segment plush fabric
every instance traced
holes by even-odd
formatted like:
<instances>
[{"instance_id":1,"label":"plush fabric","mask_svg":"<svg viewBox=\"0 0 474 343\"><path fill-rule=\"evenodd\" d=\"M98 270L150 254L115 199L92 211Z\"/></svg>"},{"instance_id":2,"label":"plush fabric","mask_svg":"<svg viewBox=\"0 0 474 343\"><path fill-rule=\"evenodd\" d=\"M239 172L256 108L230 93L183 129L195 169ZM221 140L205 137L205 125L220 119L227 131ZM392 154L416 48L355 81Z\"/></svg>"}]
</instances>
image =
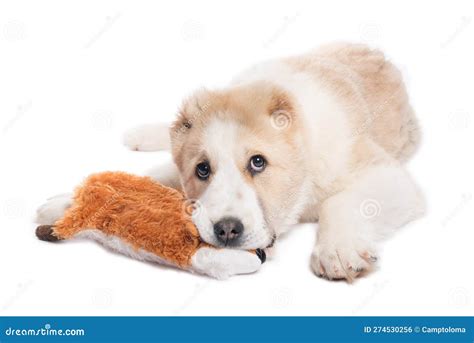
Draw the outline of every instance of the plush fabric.
<instances>
[{"instance_id":1,"label":"plush fabric","mask_svg":"<svg viewBox=\"0 0 474 343\"><path fill-rule=\"evenodd\" d=\"M68 209L64 217L56 222L48 234L46 227L41 228L45 240L68 239L87 229L96 229L108 235L114 236L131 245L136 249L142 249L182 268L188 267L191 263L190 259L199 247L205 244L200 239L198 232L191 219L189 211L185 207L186 202L182 193L159 184L147 177L140 177L121 172L106 172L89 176L82 185L76 189L73 205Z\"/></svg>"}]
</instances>

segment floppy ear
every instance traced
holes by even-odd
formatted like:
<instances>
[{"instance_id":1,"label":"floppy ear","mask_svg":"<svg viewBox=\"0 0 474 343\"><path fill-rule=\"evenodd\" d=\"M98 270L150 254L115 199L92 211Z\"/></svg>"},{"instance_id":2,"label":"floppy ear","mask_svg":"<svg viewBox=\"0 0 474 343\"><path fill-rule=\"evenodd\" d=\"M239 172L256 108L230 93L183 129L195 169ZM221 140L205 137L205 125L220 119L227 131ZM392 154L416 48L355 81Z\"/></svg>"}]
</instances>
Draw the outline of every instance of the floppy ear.
<instances>
[{"instance_id":1,"label":"floppy ear","mask_svg":"<svg viewBox=\"0 0 474 343\"><path fill-rule=\"evenodd\" d=\"M171 127L171 139L174 140L181 138L178 136L185 134L192 129L194 123L207 113L210 107L210 103L211 95L210 90L202 89L197 91L188 98L184 100L180 108L176 119L173 123Z\"/></svg>"},{"instance_id":2,"label":"floppy ear","mask_svg":"<svg viewBox=\"0 0 474 343\"><path fill-rule=\"evenodd\" d=\"M180 108L176 120L171 124L170 133L172 153L176 163L179 167L180 163L179 161L182 149L191 133L199 129L198 122L203 121L206 116L212 111L211 106L211 101L213 98L213 93L205 89L201 89L192 94L191 96L184 100Z\"/></svg>"},{"instance_id":3,"label":"floppy ear","mask_svg":"<svg viewBox=\"0 0 474 343\"><path fill-rule=\"evenodd\" d=\"M290 99L288 94L287 93L283 91L278 89L274 89L272 93L270 104L268 110L269 115L271 115L275 113L276 112L285 112L289 114L289 115L293 115L294 109L294 107Z\"/></svg>"}]
</instances>

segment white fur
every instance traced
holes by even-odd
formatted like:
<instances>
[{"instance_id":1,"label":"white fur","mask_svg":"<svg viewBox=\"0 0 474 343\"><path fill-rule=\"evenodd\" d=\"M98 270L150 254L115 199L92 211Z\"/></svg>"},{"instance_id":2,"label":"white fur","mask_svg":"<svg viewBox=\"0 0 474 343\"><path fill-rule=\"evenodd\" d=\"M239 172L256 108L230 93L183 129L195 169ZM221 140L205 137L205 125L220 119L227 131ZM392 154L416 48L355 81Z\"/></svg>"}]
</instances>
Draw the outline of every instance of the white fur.
<instances>
[{"instance_id":1,"label":"white fur","mask_svg":"<svg viewBox=\"0 0 474 343\"><path fill-rule=\"evenodd\" d=\"M314 196L312 190L312 181L308 176L298 188L291 191L297 195L295 203L291 206L282 206L281 210L285 213L284 218L280 224L274 228L275 232L277 238L284 233L291 229L295 225L303 221L315 221L317 218L317 213L316 208L317 200Z\"/></svg>"},{"instance_id":2,"label":"white fur","mask_svg":"<svg viewBox=\"0 0 474 343\"><path fill-rule=\"evenodd\" d=\"M296 205L291 208L281 208L285 213L286 220L276 230L277 236L284 232L300 221L315 221L318 217L316 208L319 202L318 195L314 193L312 185L317 182L322 188L332 183L335 177L346 171L350 147L350 133L346 114L339 103L323 84L319 83L312 75L292 70L286 65L278 61L270 61L255 65L242 73L234 79L233 84L238 85L260 80L264 80L275 84L293 96L301 109L301 114L303 121L303 127L311 141L304 142L307 150L305 158L308 162L308 169L310 173L299 189L293 189L298 195L299 200Z\"/></svg>"},{"instance_id":3,"label":"white fur","mask_svg":"<svg viewBox=\"0 0 474 343\"><path fill-rule=\"evenodd\" d=\"M105 234L101 231L96 229L85 229L87 230L82 230L74 236L74 238L87 239L93 240L99 242L103 246L111 250L141 261L147 261L161 264L171 266L175 265L169 262L170 261L165 260L158 256L146 251L142 249L136 249L131 245L125 242L119 238L115 236Z\"/></svg>"},{"instance_id":4,"label":"white fur","mask_svg":"<svg viewBox=\"0 0 474 343\"><path fill-rule=\"evenodd\" d=\"M215 249L206 247L198 249L192 258L189 270L193 272L210 276L217 279L226 279L233 275L252 273L260 269L261 263L256 254L245 251L226 249ZM90 239L98 242L103 246L111 250L141 261L145 261L176 267L174 264L156 255L141 249L137 249L115 236L105 234L101 231L96 229L87 229L79 232L74 238Z\"/></svg>"},{"instance_id":5,"label":"white fur","mask_svg":"<svg viewBox=\"0 0 474 343\"><path fill-rule=\"evenodd\" d=\"M169 162L153 168L147 171L145 174L156 180L159 180L160 183L166 186L177 189L181 189L181 182L179 176L178 169L174 162L171 161Z\"/></svg>"},{"instance_id":6,"label":"white fur","mask_svg":"<svg viewBox=\"0 0 474 343\"><path fill-rule=\"evenodd\" d=\"M49 198L47 202L42 205L37 209L36 222L43 225L52 225L59 219L63 216L66 209L70 207L73 201L72 194L66 193L67 194L62 194Z\"/></svg>"},{"instance_id":7,"label":"white fur","mask_svg":"<svg viewBox=\"0 0 474 343\"><path fill-rule=\"evenodd\" d=\"M247 274L255 272L260 268L261 262L257 255L248 251L228 249L200 248L194 255L192 259L192 270L199 273L205 274L218 279L225 279L233 275L242 274Z\"/></svg>"},{"instance_id":8,"label":"white fur","mask_svg":"<svg viewBox=\"0 0 474 343\"><path fill-rule=\"evenodd\" d=\"M350 163L354 137L350 127L349 114L327 87L312 75L291 70L289 66L277 61L270 61L253 67L239 75L231 84L238 85L263 80L275 84L284 89L296 99L302 113L304 137L310 137L306 143L305 156L309 173L304 187L291 191L298 192L299 200L297 206L283 209L287 223L282 223L281 230L298 220L313 220L320 217L320 226L317 243L312 256L311 265L316 274L331 278L345 278L350 280L362 270L368 270L376 260L378 241L403 224L423 213L424 202L413 182L397 161L393 161L389 156L383 156L385 163L379 166L368 166L351 176ZM212 161L217 161L217 170L210 185L200 200L203 206L195 221L203 238L210 243L214 240L211 223L226 215L232 215L245 221L245 230L249 232L244 247L255 247L268 237L254 191L243 180L233 161L235 136L235 124L215 120L208 124L203 145L215 156ZM321 202L319 193L312 185L317 184L319 189L328 187L343 175L342 191ZM380 213L371 218L361 215L363 204L380 207ZM348 69L344 73L355 90L358 86L354 76ZM240 199L234 197L238 191L244 196Z\"/></svg>"},{"instance_id":9,"label":"white fur","mask_svg":"<svg viewBox=\"0 0 474 343\"><path fill-rule=\"evenodd\" d=\"M343 191L331 197L322 204L320 212L320 224L317 243L312 256L311 265L316 274L325 276L331 279L345 278L351 280L362 270L368 270L377 259L377 243L390 234L393 230L414 219L421 215L424 210L424 200L414 183L405 171L395 162L393 165L382 165L369 168L354 176L353 182Z\"/></svg>"},{"instance_id":10,"label":"white fur","mask_svg":"<svg viewBox=\"0 0 474 343\"><path fill-rule=\"evenodd\" d=\"M217 222L224 217L234 217L240 220L244 226L243 235L240 239L239 249L253 249L269 245L273 237L265 225L262 211L259 205L256 193L243 179L242 173L238 169L234 156L237 128L235 123L213 120L206 128L203 139L209 155L214 163L212 180L204 193L199 199L199 209L193 217L194 222L198 229L201 237L207 242L214 245L218 244L214 234L213 223Z\"/></svg>"},{"instance_id":11,"label":"white fur","mask_svg":"<svg viewBox=\"0 0 474 343\"><path fill-rule=\"evenodd\" d=\"M339 103L323 84L317 81L312 75L292 70L286 65L278 61L272 61L256 65L244 72L234 80L234 84L243 84L259 80L264 80L275 84L284 89L296 99L302 110L301 114L304 119L304 129L310 133L311 142L306 142L307 154L307 161L313 161L310 167L311 172L321 186L325 186L331 183L336 175L340 175L346 169L351 143L351 135L348 124L347 115Z\"/></svg>"}]
</instances>

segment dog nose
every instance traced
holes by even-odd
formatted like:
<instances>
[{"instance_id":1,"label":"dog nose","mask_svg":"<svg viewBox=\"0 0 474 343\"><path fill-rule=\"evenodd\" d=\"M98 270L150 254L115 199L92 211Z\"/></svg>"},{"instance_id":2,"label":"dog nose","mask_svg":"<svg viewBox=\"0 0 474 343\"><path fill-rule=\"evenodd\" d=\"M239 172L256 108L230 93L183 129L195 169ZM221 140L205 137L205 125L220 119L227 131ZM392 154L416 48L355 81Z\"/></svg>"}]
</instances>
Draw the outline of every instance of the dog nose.
<instances>
[{"instance_id":1,"label":"dog nose","mask_svg":"<svg viewBox=\"0 0 474 343\"><path fill-rule=\"evenodd\" d=\"M226 245L234 243L241 235L244 229L244 227L241 221L235 218L229 217L225 217L217 222L214 226L214 232L218 240Z\"/></svg>"}]
</instances>

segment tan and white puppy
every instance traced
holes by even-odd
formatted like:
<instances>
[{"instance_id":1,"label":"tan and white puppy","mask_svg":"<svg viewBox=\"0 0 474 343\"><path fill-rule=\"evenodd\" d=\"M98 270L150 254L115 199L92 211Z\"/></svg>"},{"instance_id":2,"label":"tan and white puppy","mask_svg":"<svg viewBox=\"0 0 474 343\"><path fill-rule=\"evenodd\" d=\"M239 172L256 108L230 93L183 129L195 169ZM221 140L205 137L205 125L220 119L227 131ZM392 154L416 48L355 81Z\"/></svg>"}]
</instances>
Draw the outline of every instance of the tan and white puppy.
<instances>
[{"instance_id":1,"label":"tan and white puppy","mask_svg":"<svg viewBox=\"0 0 474 343\"><path fill-rule=\"evenodd\" d=\"M379 52L362 45L332 44L303 55L259 64L242 73L226 88L214 90L201 89L184 102L177 118L166 136L161 125L146 125L127 132L125 142L131 149L151 151L171 147L173 163L154 170L152 174L158 181L184 190L187 196L198 201L195 222L203 239L210 244L245 249L268 248L281 233L302 221L319 221L316 244L311 259L311 266L316 274L331 279L352 279L371 270L377 259L377 243L394 230L423 213L424 201L416 186L403 167L403 163L415 152L419 141L420 132L399 71Z\"/></svg>"}]
</instances>

